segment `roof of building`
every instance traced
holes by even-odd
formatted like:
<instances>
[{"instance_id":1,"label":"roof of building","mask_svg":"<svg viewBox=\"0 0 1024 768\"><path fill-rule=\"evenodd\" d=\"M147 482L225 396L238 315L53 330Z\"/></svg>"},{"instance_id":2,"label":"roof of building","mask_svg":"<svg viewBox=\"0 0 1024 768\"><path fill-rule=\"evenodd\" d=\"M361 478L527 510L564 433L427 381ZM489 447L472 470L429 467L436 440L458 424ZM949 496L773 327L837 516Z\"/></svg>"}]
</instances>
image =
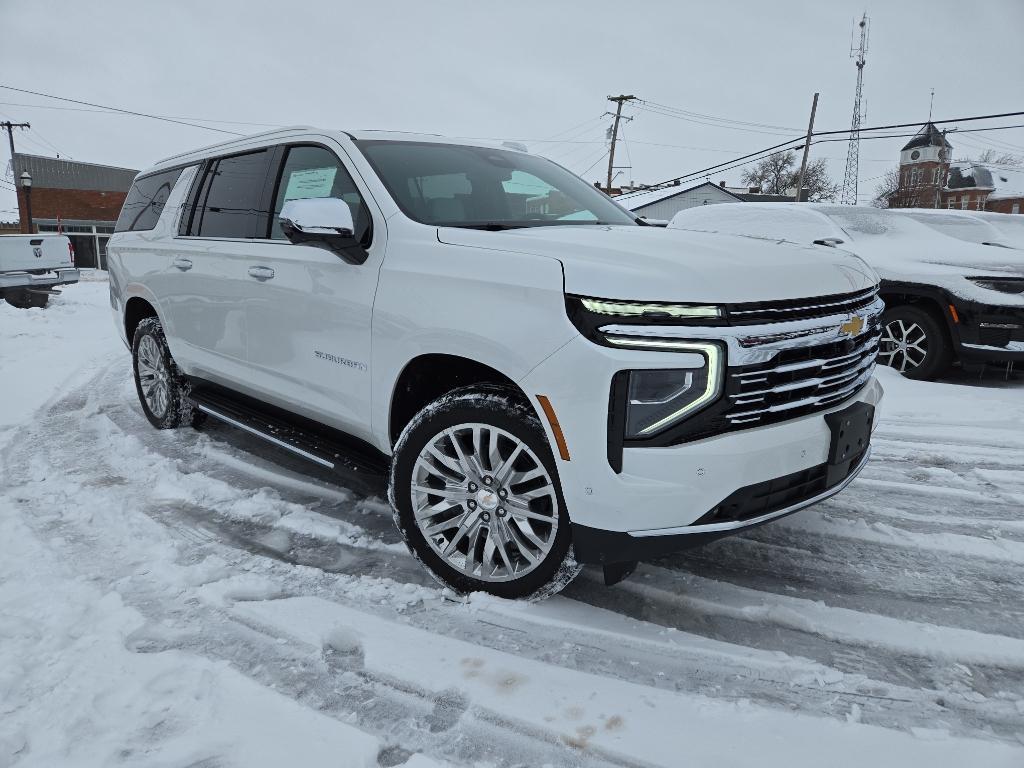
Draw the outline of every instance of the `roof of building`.
<instances>
[{"instance_id":1,"label":"roof of building","mask_svg":"<svg viewBox=\"0 0 1024 768\"><path fill-rule=\"evenodd\" d=\"M1024 198L1024 168L1015 168L987 163L955 162L950 165L950 170L946 185L946 190L972 189L976 188L994 190L988 195L988 199Z\"/></svg>"},{"instance_id":2,"label":"roof of building","mask_svg":"<svg viewBox=\"0 0 1024 768\"><path fill-rule=\"evenodd\" d=\"M905 150L930 146L952 148L952 145L945 138L933 123L929 121L918 132L902 149Z\"/></svg>"},{"instance_id":3,"label":"roof of building","mask_svg":"<svg viewBox=\"0 0 1024 768\"><path fill-rule=\"evenodd\" d=\"M32 178L33 188L48 188L124 192L128 191L138 171L130 169L20 153L15 153L13 157L13 178L18 179L24 171L28 171Z\"/></svg>"},{"instance_id":4,"label":"roof of building","mask_svg":"<svg viewBox=\"0 0 1024 768\"><path fill-rule=\"evenodd\" d=\"M707 186L717 190L726 195L739 201L743 199L739 195L708 181L692 186L672 185L651 189L647 189L629 193L615 197L615 201L627 208L634 211L640 208Z\"/></svg>"}]
</instances>

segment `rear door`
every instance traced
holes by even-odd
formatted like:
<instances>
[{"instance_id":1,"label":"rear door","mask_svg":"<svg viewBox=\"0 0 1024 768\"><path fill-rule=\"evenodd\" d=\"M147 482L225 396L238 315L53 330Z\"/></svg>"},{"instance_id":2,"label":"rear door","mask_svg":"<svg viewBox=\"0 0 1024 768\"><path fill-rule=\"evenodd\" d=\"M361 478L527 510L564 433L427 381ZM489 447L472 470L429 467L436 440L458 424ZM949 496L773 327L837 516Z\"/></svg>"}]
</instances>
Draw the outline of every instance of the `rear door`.
<instances>
[{"instance_id":1,"label":"rear door","mask_svg":"<svg viewBox=\"0 0 1024 768\"><path fill-rule=\"evenodd\" d=\"M267 238L246 263L252 274L248 301L248 354L253 384L262 399L369 440L370 381L369 377L371 314L386 238L382 216L374 227L371 198L356 180L342 148L325 138L322 143L292 144L281 148L281 161L272 190ZM346 201L352 211L356 232L369 254L364 264L352 264L324 247L291 244L280 229L277 217L284 203L291 199L333 197Z\"/></svg>"},{"instance_id":2,"label":"rear door","mask_svg":"<svg viewBox=\"0 0 1024 768\"><path fill-rule=\"evenodd\" d=\"M273 147L208 160L197 176L182 215L169 271L172 278L160 296L174 356L191 375L245 391L248 380L246 302L258 285L248 274L258 236L266 231L265 197L269 171L276 153Z\"/></svg>"}]
</instances>

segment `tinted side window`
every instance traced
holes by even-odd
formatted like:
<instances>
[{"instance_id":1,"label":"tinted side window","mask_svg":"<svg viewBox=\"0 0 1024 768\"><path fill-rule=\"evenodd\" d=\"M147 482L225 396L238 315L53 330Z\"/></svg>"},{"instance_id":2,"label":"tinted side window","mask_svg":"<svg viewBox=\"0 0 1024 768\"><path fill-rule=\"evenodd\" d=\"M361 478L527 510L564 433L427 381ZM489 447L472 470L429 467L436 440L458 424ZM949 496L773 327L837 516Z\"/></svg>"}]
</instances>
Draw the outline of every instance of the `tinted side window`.
<instances>
[{"instance_id":1,"label":"tinted side window","mask_svg":"<svg viewBox=\"0 0 1024 768\"><path fill-rule=\"evenodd\" d=\"M196 209L192 219L190 234L206 237L233 238L253 238L262 235L266 227L266 219L262 209L262 201L271 154L267 149L262 151L218 159L209 165L199 192Z\"/></svg>"},{"instance_id":2,"label":"tinted side window","mask_svg":"<svg viewBox=\"0 0 1024 768\"><path fill-rule=\"evenodd\" d=\"M158 173L136 179L129 192L115 226L115 232L150 230L155 227L169 196L183 169L179 168Z\"/></svg>"},{"instance_id":3,"label":"tinted side window","mask_svg":"<svg viewBox=\"0 0 1024 768\"><path fill-rule=\"evenodd\" d=\"M369 211L351 177L337 156L325 148L317 146L295 146L287 149L287 153L277 188L270 231L272 239L285 239L277 218L285 202L296 199L334 197L344 200L351 209L356 236L364 247L369 247L372 221Z\"/></svg>"}]
</instances>

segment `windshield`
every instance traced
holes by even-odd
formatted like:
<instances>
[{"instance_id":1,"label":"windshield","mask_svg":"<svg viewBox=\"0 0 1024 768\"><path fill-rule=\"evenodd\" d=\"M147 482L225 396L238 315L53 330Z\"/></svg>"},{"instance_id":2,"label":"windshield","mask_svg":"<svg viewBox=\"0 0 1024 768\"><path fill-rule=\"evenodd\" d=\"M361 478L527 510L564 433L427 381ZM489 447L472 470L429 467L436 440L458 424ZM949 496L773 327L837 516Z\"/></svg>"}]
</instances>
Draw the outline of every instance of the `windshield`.
<instances>
[{"instance_id":1,"label":"windshield","mask_svg":"<svg viewBox=\"0 0 1024 768\"><path fill-rule=\"evenodd\" d=\"M999 232L991 225L980 219L965 214L925 213L909 212L903 214L941 233L964 241L978 243L998 242L1001 238Z\"/></svg>"},{"instance_id":2,"label":"windshield","mask_svg":"<svg viewBox=\"0 0 1024 768\"><path fill-rule=\"evenodd\" d=\"M551 161L520 152L468 146L422 142L383 141L360 141L356 143L404 213L414 220L428 225L496 229L553 225L636 224L635 219L589 184Z\"/></svg>"},{"instance_id":3,"label":"windshield","mask_svg":"<svg viewBox=\"0 0 1024 768\"><path fill-rule=\"evenodd\" d=\"M815 209L827 216L850 236L852 240L862 240L869 236L883 236L887 238L903 235L920 237L922 233L926 236L936 234L926 227L910 218L882 209L877 209L864 206L835 205L830 206L818 205Z\"/></svg>"}]
</instances>

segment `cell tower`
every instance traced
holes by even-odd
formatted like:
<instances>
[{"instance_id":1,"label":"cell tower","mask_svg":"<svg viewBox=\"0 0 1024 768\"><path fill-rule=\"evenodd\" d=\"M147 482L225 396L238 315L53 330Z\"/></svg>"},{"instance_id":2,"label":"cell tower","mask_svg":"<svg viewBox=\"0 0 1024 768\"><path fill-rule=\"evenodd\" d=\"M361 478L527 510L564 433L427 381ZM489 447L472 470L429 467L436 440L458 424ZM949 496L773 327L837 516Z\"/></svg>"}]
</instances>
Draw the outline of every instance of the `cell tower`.
<instances>
[{"instance_id":1,"label":"cell tower","mask_svg":"<svg viewBox=\"0 0 1024 768\"><path fill-rule=\"evenodd\" d=\"M841 196L841 203L848 204L856 204L858 191L859 151L860 131L862 116L863 71L866 61L866 53L868 49L869 21L865 12L858 25L860 29L859 47L855 48L851 45L851 58L855 58L857 70L857 80L846 166Z\"/></svg>"}]
</instances>

